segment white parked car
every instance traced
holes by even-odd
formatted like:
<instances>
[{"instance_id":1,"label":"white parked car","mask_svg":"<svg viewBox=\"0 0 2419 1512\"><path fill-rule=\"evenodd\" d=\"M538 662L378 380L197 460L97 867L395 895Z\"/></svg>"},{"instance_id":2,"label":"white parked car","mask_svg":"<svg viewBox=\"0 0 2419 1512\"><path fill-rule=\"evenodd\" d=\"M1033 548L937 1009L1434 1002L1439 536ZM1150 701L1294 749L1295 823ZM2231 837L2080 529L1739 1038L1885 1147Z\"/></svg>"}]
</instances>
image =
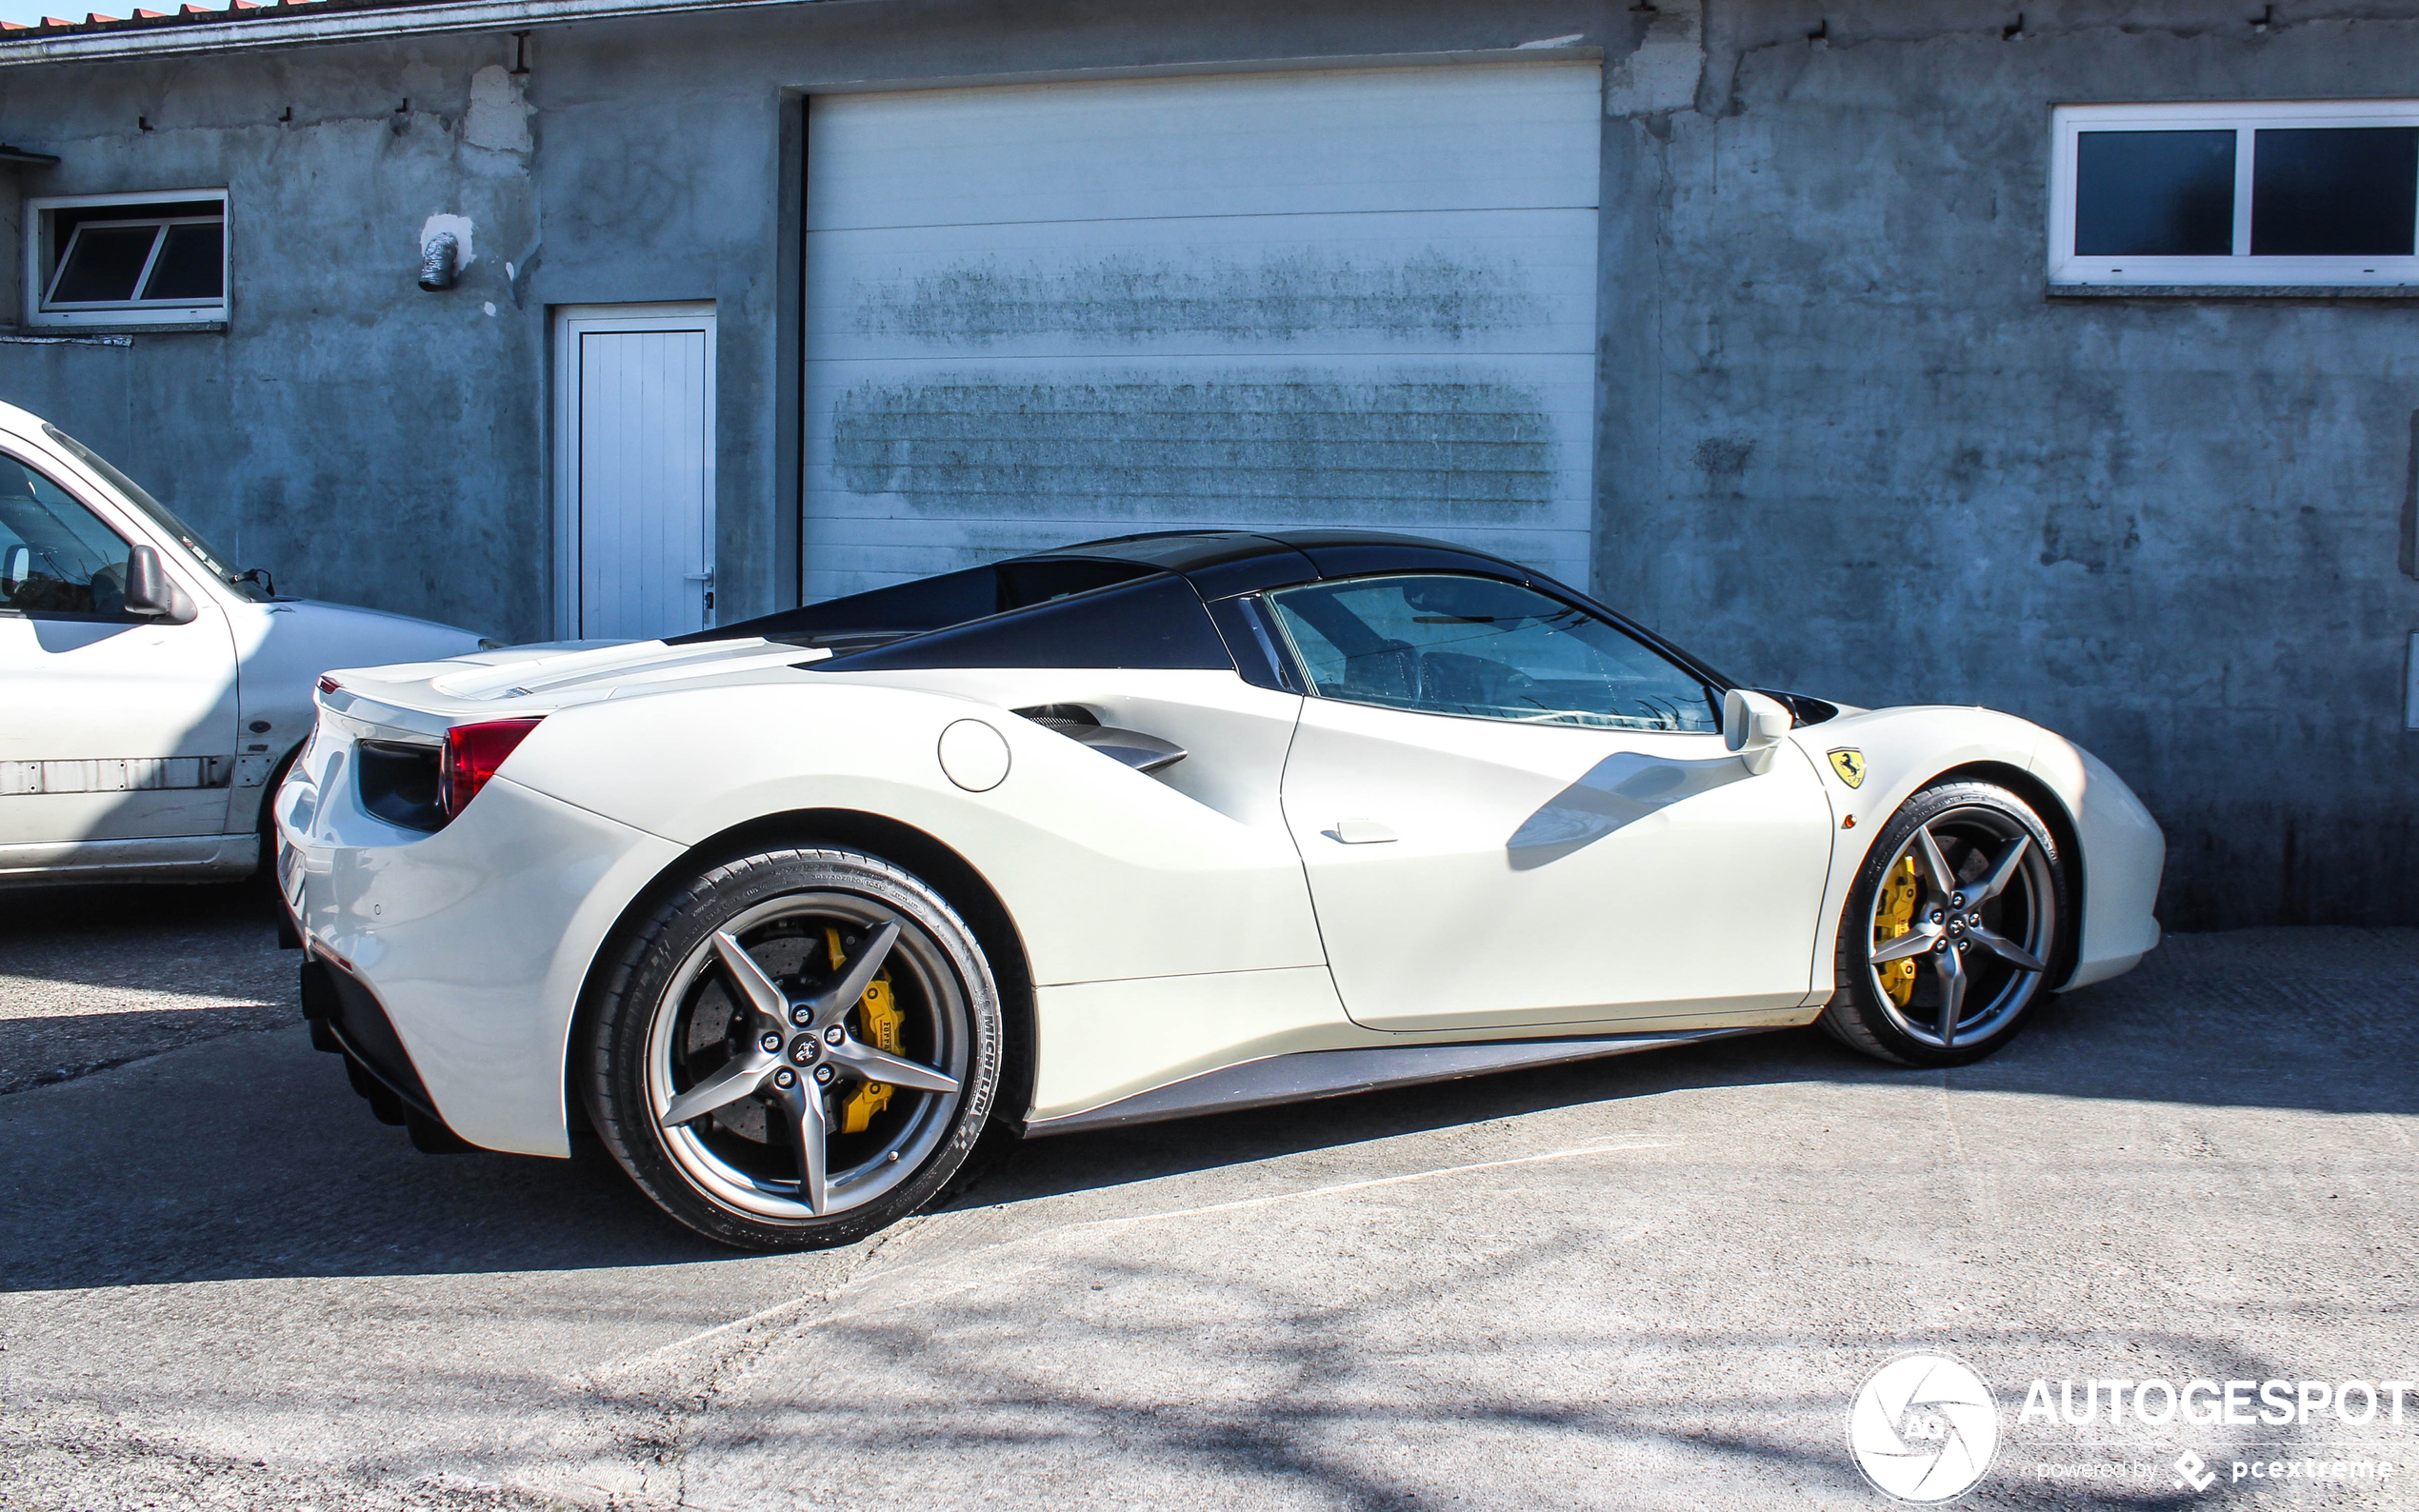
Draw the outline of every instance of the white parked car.
<instances>
[{"instance_id":1,"label":"white parked car","mask_svg":"<svg viewBox=\"0 0 2419 1512\"><path fill-rule=\"evenodd\" d=\"M239 572L154 499L98 455L30 413L0 404L0 885L84 880L236 878L263 861L267 794L311 727L313 681L326 666L448 656L488 645L467 630L375 611L271 596L262 574Z\"/></svg>"},{"instance_id":2,"label":"white parked car","mask_svg":"<svg viewBox=\"0 0 2419 1512\"><path fill-rule=\"evenodd\" d=\"M277 798L280 884L306 944L304 1010L376 1109L421 1143L566 1156L572 1128L590 1125L663 1208L714 1239L750 1246L829 1244L862 1236L935 1198L988 1125L1028 1136L1253 1106L1820 1022L1852 1047L1901 1065L1957 1065L2003 1045L2049 993L2122 973L2155 945L2161 832L2121 780L2069 742L2021 719L1974 707L1855 708L1747 688L1585 597L1511 563L1430 542L1329 530L1129 537L1021 558L663 642L585 650L528 648L333 675L321 685L319 731Z\"/></svg>"}]
</instances>

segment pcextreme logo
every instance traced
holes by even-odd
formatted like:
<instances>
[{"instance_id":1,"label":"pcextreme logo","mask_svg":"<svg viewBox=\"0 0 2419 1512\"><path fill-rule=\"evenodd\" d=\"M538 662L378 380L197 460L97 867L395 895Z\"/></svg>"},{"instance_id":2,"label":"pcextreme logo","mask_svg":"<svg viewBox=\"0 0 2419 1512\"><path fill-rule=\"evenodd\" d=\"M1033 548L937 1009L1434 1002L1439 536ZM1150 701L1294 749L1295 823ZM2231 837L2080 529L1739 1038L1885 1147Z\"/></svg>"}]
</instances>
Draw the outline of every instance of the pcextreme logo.
<instances>
[{"instance_id":1,"label":"pcextreme logo","mask_svg":"<svg viewBox=\"0 0 2419 1512\"><path fill-rule=\"evenodd\" d=\"M1889 1361L1869 1376L1858 1392L1849 1416L1849 1445L1854 1462L1876 1488L1900 1501L1934 1503L1955 1497L1975 1484L1989 1469L1998 1444L1999 1429L1996 1403L1987 1383L1967 1364L1944 1354L1912 1353Z\"/></svg>"}]
</instances>

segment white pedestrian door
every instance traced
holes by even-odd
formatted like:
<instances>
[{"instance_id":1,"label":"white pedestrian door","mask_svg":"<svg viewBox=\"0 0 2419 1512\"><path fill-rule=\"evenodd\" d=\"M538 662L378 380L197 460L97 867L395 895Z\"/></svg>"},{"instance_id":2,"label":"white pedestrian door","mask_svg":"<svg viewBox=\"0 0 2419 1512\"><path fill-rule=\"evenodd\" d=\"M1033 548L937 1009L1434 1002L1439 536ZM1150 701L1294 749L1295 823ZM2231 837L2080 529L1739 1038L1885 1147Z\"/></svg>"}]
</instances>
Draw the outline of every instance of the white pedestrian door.
<instances>
[{"instance_id":1,"label":"white pedestrian door","mask_svg":"<svg viewBox=\"0 0 2419 1512\"><path fill-rule=\"evenodd\" d=\"M558 316L558 618L563 634L581 639L652 639L694 631L714 623L713 548L714 318L710 305L572 307Z\"/></svg>"}]
</instances>

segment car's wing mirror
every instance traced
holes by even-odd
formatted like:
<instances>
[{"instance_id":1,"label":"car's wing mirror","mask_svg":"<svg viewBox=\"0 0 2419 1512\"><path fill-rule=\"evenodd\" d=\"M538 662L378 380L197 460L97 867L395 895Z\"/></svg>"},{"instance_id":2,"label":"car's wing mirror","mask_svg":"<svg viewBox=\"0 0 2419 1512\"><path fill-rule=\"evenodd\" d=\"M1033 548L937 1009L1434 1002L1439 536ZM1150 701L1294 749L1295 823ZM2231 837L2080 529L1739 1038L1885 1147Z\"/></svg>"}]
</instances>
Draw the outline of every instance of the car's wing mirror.
<instances>
[{"instance_id":1,"label":"car's wing mirror","mask_svg":"<svg viewBox=\"0 0 2419 1512\"><path fill-rule=\"evenodd\" d=\"M1793 716L1784 705L1769 696L1742 688L1731 688L1724 695L1723 732L1727 749L1738 754L1749 772L1760 774L1769 768L1775 749L1793 726Z\"/></svg>"},{"instance_id":2,"label":"car's wing mirror","mask_svg":"<svg viewBox=\"0 0 2419 1512\"><path fill-rule=\"evenodd\" d=\"M32 573L30 549L26 546L21 544L10 547L4 553L0 553L0 598L10 598L30 580Z\"/></svg>"},{"instance_id":3,"label":"car's wing mirror","mask_svg":"<svg viewBox=\"0 0 2419 1512\"><path fill-rule=\"evenodd\" d=\"M158 623L183 624L191 622L198 613L192 601L164 569L155 547L138 544L131 548L127 567L124 609L130 615Z\"/></svg>"}]
</instances>

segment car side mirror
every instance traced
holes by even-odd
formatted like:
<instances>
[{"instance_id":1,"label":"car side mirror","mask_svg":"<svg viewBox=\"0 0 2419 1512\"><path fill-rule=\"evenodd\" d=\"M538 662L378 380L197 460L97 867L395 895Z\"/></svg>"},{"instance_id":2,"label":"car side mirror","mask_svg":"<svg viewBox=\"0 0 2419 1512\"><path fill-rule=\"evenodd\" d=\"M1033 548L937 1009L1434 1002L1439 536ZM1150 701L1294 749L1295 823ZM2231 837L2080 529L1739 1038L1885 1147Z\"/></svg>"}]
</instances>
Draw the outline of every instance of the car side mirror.
<instances>
[{"instance_id":1,"label":"car side mirror","mask_svg":"<svg viewBox=\"0 0 2419 1512\"><path fill-rule=\"evenodd\" d=\"M10 598L32 577L31 558L30 548L22 544L9 547L5 553L0 553L0 599Z\"/></svg>"},{"instance_id":2,"label":"car side mirror","mask_svg":"<svg viewBox=\"0 0 2419 1512\"><path fill-rule=\"evenodd\" d=\"M1738 755L1749 772L1759 775L1769 768L1775 749L1793 726L1793 717L1786 706L1769 695L1733 687L1725 694L1723 708L1723 734L1727 749Z\"/></svg>"},{"instance_id":3,"label":"car side mirror","mask_svg":"<svg viewBox=\"0 0 2419 1512\"><path fill-rule=\"evenodd\" d=\"M128 614L158 623L182 624L192 622L197 612L191 600L164 570L156 547L147 545L136 545L130 551L123 604Z\"/></svg>"}]
</instances>

